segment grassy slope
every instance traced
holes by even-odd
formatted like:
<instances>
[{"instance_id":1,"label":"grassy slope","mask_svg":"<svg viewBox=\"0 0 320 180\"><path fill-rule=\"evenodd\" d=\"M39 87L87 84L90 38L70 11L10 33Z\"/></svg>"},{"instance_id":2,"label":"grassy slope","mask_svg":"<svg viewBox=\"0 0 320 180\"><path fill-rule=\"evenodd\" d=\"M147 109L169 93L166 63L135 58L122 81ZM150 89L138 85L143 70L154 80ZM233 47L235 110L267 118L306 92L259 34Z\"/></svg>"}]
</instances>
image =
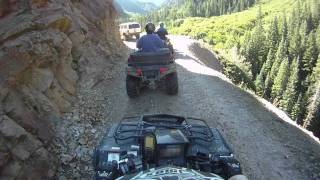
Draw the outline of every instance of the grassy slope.
<instances>
[{"instance_id":1,"label":"grassy slope","mask_svg":"<svg viewBox=\"0 0 320 180\"><path fill-rule=\"evenodd\" d=\"M213 50L219 54L219 59L224 67L224 72L234 83L243 85L242 87L254 90L255 86L251 78L248 68L236 54L238 54L230 48L243 43L244 35L247 31L251 31L254 27L258 12L260 7L262 12L263 20L268 24L275 16L282 17L284 12L288 14L290 13L298 2L295 0L261 0L258 4L248 10L233 14L207 18L189 18L177 21L175 24L181 24L178 26L170 29L170 33L190 36L195 39L201 39L210 44ZM312 0L305 0L308 2L312 2Z\"/></svg>"},{"instance_id":2,"label":"grassy slope","mask_svg":"<svg viewBox=\"0 0 320 180\"><path fill-rule=\"evenodd\" d=\"M185 19L181 25L177 27L171 29L171 33L176 34L188 35L196 39L202 39L210 44L215 46L215 49L220 49L229 48L235 45L235 41L240 40L237 38L244 35L246 31L252 29L256 20L257 14L259 7L261 7L263 16L264 16L264 21L268 22L276 15L281 17L284 11L284 10L289 13L297 2L296 0L262 0L260 3L249 9L245 11L217 17L205 18L189 18Z\"/></svg>"}]
</instances>

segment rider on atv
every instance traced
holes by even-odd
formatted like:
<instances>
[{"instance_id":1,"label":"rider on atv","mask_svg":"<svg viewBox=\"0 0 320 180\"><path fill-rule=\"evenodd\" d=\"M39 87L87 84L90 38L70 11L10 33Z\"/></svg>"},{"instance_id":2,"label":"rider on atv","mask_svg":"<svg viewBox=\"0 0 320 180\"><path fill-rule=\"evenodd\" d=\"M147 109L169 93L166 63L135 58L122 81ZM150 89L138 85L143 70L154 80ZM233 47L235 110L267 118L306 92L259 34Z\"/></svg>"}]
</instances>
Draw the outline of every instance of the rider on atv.
<instances>
[{"instance_id":1,"label":"rider on atv","mask_svg":"<svg viewBox=\"0 0 320 180\"><path fill-rule=\"evenodd\" d=\"M145 27L145 28L147 35L142 36L138 41L137 44L137 48L142 52L157 52L161 50L163 48L165 48L165 44L164 43L160 38L159 36L154 33L155 31L155 25L152 23L147 23L147 24Z\"/></svg>"},{"instance_id":2,"label":"rider on atv","mask_svg":"<svg viewBox=\"0 0 320 180\"><path fill-rule=\"evenodd\" d=\"M168 35L168 31L164 28L164 23L160 22L159 25L160 26L156 33L157 35L158 33L158 35L161 39L165 41L167 39L166 36Z\"/></svg>"},{"instance_id":3,"label":"rider on atv","mask_svg":"<svg viewBox=\"0 0 320 180\"><path fill-rule=\"evenodd\" d=\"M174 57L174 49L172 43L171 43L169 38L165 37L168 35L168 31L167 31L165 27L164 29L164 23L160 22L159 25L160 26L156 33L164 42L167 48L169 48L169 49Z\"/></svg>"}]
</instances>

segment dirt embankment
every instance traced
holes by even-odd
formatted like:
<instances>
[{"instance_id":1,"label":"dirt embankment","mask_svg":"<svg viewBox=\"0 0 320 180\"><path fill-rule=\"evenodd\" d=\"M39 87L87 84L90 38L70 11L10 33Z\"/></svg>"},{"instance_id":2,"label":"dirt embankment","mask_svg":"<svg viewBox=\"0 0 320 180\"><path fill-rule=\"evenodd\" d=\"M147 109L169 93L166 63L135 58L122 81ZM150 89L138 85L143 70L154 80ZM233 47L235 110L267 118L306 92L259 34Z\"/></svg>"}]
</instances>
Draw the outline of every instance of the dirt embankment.
<instances>
[{"instance_id":1,"label":"dirt embankment","mask_svg":"<svg viewBox=\"0 0 320 180\"><path fill-rule=\"evenodd\" d=\"M0 5L0 179L55 179L57 168L60 164L58 157L58 151L56 133L57 126L61 124L60 118L63 113L68 112L72 109L72 104L77 101L75 97L79 80L89 83L91 86L104 80L104 72L120 55L122 44L119 39L117 28L115 21L116 14L111 0L92 0L88 1L76 0L26 0L22 1L10 0L1 0Z\"/></svg>"}]
</instances>

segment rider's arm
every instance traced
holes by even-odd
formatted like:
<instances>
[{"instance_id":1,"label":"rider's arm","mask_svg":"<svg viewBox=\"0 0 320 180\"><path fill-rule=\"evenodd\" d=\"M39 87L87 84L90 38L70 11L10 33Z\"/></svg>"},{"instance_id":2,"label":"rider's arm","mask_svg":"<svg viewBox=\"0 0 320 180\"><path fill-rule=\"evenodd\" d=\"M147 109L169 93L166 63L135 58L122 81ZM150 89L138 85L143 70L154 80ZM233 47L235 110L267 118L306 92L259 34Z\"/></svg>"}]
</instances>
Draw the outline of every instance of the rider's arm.
<instances>
[{"instance_id":1,"label":"rider's arm","mask_svg":"<svg viewBox=\"0 0 320 180\"><path fill-rule=\"evenodd\" d=\"M159 48L165 48L165 44L163 40L158 36L156 36L157 38L157 43Z\"/></svg>"},{"instance_id":2,"label":"rider's arm","mask_svg":"<svg viewBox=\"0 0 320 180\"><path fill-rule=\"evenodd\" d=\"M137 43L136 47L139 49L142 49L142 44L143 38L140 38Z\"/></svg>"}]
</instances>

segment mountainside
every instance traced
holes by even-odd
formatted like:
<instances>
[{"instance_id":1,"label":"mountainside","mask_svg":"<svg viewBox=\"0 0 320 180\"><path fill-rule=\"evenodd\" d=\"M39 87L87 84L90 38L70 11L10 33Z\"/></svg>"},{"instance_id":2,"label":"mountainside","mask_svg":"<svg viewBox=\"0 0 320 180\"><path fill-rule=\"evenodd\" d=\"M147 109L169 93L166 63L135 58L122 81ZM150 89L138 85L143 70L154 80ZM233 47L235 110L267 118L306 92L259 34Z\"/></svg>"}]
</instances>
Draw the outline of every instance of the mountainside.
<instances>
[{"instance_id":1,"label":"mountainside","mask_svg":"<svg viewBox=\"0 0 320 180\"><path fill-rule=\"evenodd\" d=\"M113 3L119 17L125 18L129 16L124 10L119 3L114 1Z\"/></svg>"},{"instance_id":2,"label":"mountainside","mask_svg":"<svg viewBox=\"0 0 320 180\"><path fill-rule=\"evenodd\" d=\"M148 16L143 16L137 17L138 21L142 22L151 21L155 22L164 21L171 25L175 20L190 17L205 17L218 16L232 13L236 12L240 12L247 9L255 4L257 0L211 0L202 1L186 0L168 0L158 9L155 10L148 13Z\"/></svg>"},{"instance_id":3,"label":"mountainside","mask_svg":"<svg viewBox=\"0 0 320 180\"><path fill-rule=\"evenodd\" d=\"M55 176L61 164L60 147L66 146L59 144L63 141L58 137L56 129L62 123L61 114L71 111L73 103L77 101L75 97L79 81L96 83L98 78L103 80L105 71L115 57L120 54L121 45L117 25L115 21L116 13L111 0L100 0L80 1L62 0L50 1L46 0L32 1L21 1L1 0L0 5L0 179L10 180L15 179L19 180L28 179L38 180L43 179L61 179Z\"/></svg>"},{"instance_id":4,"label":"mountainside","mask_svg":"<svg viewBox=\"0 0 320 180\"><path fill-rule=\"evenodd\" d=\"M157 7L154 3L150 2L146 2L137 0L115 0L115 4L116 3L121 7L122 11L128 14L145 14L151 11L156 9Z\"/></svg>"},{"instance_id":5,"label":"mountainside","mask_svg":"<svg viewBox=\"0 0 320 180\"><path fill-rule=\"evenodd\" d=\"M320 108L318 97L320 79L319 74L320 70L320 27L319 23L320 17L320 2L316 0L301 1L289 0L264 0L259 2L256 6L244 11L216 17L200 18L189 18L172 21L168 24L173 25L170 32L190 36L196 39L201 39L210 45L216 51L221 55L221 60L225 66L225 73L236 83L240 84L244 87L254 90L257 94L263 97L287 112L293 120L302 126L314 132L315 135L320 136L320 122L319 118Z\"/></svg>"}]
</instances>

